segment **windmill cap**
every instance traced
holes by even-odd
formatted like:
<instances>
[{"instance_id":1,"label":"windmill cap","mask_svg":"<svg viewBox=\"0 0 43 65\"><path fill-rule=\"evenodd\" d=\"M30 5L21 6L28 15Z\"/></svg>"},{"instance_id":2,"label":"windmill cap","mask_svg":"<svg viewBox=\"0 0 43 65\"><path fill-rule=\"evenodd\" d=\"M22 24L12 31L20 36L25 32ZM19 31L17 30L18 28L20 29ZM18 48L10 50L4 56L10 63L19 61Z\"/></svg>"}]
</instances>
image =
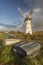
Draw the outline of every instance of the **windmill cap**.
<instances>
[{"instance_id":1,"label":"windmill cap","mask_svg":"<svg viewBox=\"0 0 43 65\"><path fill-rule=\"evenodd\" d=\"M25 23L28 19L29 20L33 19L30 17L26 17L25 19Z\"/></svg>"},{"instance_id":2,"label":"windmill cap","mask_svg":"<svg viewBox=\"0 0 43 65\"><path fill-rule=\"evenodd\" d=\"M31 9L30 14L32 14L33 13L33 9Z\"/></svg>"}]
</instances>

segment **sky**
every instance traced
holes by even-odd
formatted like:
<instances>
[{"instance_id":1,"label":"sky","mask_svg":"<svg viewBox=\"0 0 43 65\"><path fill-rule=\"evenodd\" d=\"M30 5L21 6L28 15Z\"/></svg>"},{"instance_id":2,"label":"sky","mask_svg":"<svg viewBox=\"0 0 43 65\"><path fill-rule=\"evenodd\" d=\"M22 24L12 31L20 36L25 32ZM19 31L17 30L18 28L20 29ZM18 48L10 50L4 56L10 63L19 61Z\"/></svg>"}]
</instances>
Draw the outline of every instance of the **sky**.
<instances>
[{"instance_id":1,"label":"sky","mask_svg":"<svg viewBox=\"0 0 43 65\"><path fill-rule=\"evenodd\" d=\"M23 10L24 14L29 13L29 10L33 8L34 11L32 17L32 30L35 31L43 31L43 0L0 0L0 31L7 31L8 29L8 31L12 30L16 30L20 27L17 28L17 25L19 25L23 23L24 25L23 18L19 12L18 9L19 7ZM22 24L21 27L22 31L24 28Z\"/></svg>"}]
</instances>

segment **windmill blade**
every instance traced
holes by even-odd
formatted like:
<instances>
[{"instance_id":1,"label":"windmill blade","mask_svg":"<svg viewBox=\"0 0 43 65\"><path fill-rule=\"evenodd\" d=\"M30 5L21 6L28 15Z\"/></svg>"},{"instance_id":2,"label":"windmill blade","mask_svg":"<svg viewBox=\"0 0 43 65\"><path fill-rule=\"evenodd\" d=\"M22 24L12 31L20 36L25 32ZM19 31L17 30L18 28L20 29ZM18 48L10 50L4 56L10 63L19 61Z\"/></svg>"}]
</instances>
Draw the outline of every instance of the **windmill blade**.
<instances>
[{"instance_id":1,"label":"windmill blade","mask_svg":"<svg viewBox=\"0 0 43 65\"><path fill-rule=\"evenodd\" d=\"M31 16L33 13L33 9L31 9L29 13Z\"/></svg>"},{"instance_id":2,"label":"windmill blade","mask_svg":"<svg viewBox=\"0 0 43 65\"><path fill-rule=\"evenodd\" d=\"M23 12L19 7L18 10L23 17L25 18L25 14Z\"/></svg>"},{"instance_id":3,"label":"windmill blade","mask_svg":"<svg viewBox=\"0 0 43 65\"><path fill-rule=\"evenodd\" d=\"M33 10L31 9L28 14L27 17L32 18Z\"/></svg>"},{"instance_id":4,"label":"windmill blade","mask_svg":"<svg viewBox=\"0 0 43 65\"><path fill-rule=\"evenodd\" d=\"M18 27L22 27L24 23L22 20L18 25Z\"/></svg>"},{"instance_id":5,"label":"windmill blade","mask_svg":"<svg viewBox=\"0 0 43 65\"><path fill-rule=\"evenodd\" d=\"M32 8L29 12L30 17L33 13L33 9Z\"/></svg>"},{"instance_id":6,"label":"windmill blade","mask_svg":"<svg viewBox=\"0 0 43 65\"><path fill-rule=\"evenodd\" d=\"M24 23L22 22L23 23L19 23L17 27L18 31L22 31L20 32L24 31L22 29Z\"/></svg>"}]
</instances>

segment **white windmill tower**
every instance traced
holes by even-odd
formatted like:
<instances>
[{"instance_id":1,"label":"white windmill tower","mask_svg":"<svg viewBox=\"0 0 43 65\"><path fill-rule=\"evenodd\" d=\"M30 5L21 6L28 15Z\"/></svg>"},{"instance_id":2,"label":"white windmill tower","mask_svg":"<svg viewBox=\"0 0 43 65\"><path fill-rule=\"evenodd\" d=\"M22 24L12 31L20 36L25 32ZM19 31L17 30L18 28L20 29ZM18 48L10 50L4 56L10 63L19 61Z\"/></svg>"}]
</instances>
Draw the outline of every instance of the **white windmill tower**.
<instances>
[{"instance_id":1,"label":"white windmill tower","mask_svg":"<svg viewBox=\"0 0 43 65\"><path fill-rule=\"evenodd\" d=\"M27 15L26 16L20 8L18 8L19 11L24 18L25 28L25 34L31 33L29 34L32 35L32 24L31 26L32 16L33 10L30 10L29 14Z\"/></svg>"}]
</instances>

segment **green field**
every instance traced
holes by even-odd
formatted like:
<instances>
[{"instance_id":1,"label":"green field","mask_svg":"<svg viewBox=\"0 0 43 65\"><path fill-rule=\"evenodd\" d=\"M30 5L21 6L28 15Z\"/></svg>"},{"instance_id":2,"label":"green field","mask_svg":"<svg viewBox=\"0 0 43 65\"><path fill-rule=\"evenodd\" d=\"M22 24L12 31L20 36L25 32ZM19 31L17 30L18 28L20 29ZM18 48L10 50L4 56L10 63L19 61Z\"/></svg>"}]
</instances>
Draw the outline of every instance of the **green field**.
<instances>
[{"instance_id":1,"label":"green field","mask_svg":"<svg viewBox=\"0 0 43 65\"><path fill-rule=\"evenodd\" d=\"M30 41L35 40L39 42L41 46L41 50L38 55L34 58L30 56L25 57L22 61L17 54L13 52L12 48L13 50L13 45L5 46L7 45L2 45L1 40L2 39L10 38L6 35L8 34L0 34L0 65L19 65L19 60L20 62L21 60L21 64L20 65L43 65L43 32L39 32L33 33L33 35L32 36L28 34L29 35L25 35L24 33L17 32L19 33L15 32L17 33L11 32L9 33L11 33L17 36L16 37L16 38L20 38L24 40L29 42Z\"/></svg>"}]
</instances>

